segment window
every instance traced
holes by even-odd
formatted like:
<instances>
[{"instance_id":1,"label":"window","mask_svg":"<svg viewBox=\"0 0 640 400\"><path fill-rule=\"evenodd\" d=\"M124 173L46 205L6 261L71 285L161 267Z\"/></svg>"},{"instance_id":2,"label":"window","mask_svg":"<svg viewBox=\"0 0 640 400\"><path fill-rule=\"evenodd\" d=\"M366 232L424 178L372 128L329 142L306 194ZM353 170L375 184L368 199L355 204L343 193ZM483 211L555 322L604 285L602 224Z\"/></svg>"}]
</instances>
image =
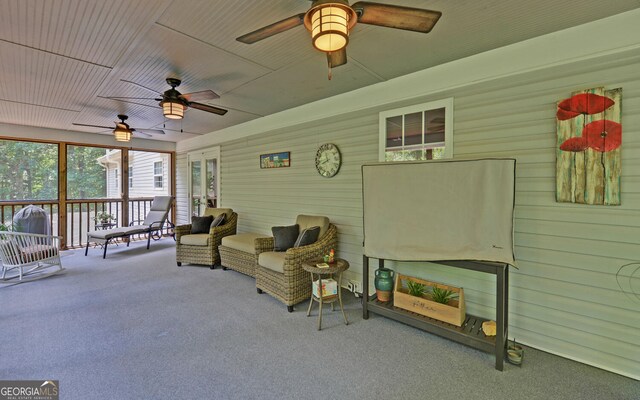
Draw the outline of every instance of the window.
<instances>
[{"instance_id":1,"label":"window","mask_svg":"<svg viewBox=\"0 0 640 400\"><path fill-rule=\"evenodd\" d=\"M58 198L58 144L51 144L12 140L0 140L0 201L43 200L54 200Z\"/></svg>"},{"instance_id":2,"label":"window","mask_svg":"<svg viewBox=\"0 0 640 400\"><path fill-rule=\"evenodd\" d=\"M117 167L119 160L119 152L113 152L108 149L95 147L85 146L67 145L67 198L72 199L88 199L110 197L119 197L120 192L120 188L117 176Z\"/></svg>"},{"instance_id":3,"label":"window","mask_svg":"<svg viewBox=\"0 0 640 400\"><path fill-rule=\"evenodd\" d=\"M128 186L130 189L133 188L133 167L129 167L128 170Z\"/></svg>"},{"instance_id":4,"label":"window","mask_svg":"<svg viewBox=\"0 0 640 400\"><path fill-rule=\"evenodd\" d=\"M154 162L154 188L158 189L162 189L163 187L163 162L161 161L156 161L158 162Z\"/></svg>"},{"instance_id":5,"label":"window","mask_svg":"<svg viewBox=\"0 0 640 400\"><path fill-rule=\"evenodd\" d=\"M379 114L379 130L380 136L379 161L387 161L428 160L434 159L449 158L453 157L453 98L386 111Z\"/></svg>"}]
</instances>

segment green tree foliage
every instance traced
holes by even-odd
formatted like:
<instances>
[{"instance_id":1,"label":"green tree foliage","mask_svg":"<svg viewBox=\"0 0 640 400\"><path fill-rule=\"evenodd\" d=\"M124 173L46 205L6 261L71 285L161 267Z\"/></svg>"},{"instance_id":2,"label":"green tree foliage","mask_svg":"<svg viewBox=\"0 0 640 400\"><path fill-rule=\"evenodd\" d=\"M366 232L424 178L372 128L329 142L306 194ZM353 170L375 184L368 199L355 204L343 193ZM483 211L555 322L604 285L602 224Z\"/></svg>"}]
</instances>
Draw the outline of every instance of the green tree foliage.
<instances>
[{"instance_id":1,"label":"green tree foliage","mask_svg":"<svg viewBox=\"0 0 640 400\"><path fill-rule=\"evenodd\" d=\"M58 200L58 144L39 143L13 140L0 140L0 201L45 200ZM106 173L104 168L98 164L97 159L105 155L106 149L80 146L68 146L67 153L67 168L68 172L67 185L67 198L98 198L106 196Z\"/></svg>"},{"instance_id":2,"label":"green tree foliage","mask_svg":"<svg viewBox=\"0 0 640 400\"><path fill-rule=\"evenodd\" d=\"M67 146L67 198L76 199L102 198L106 197L106 172L105 168L98 164L97 159L105 155L106 150L102 148L89 147L83 146Z\"/></svg>"},{"instance_id":3,"label":"green tree foliage","mask_svg":"<svg viewBox=\"0 0 640 400\"><path fill-rule=\"evenodd\" d=\"M54 144L49 144L8 140L0 140L0 200L9 201L58 199L58 146Z\"/></svg>"}]
</instances>

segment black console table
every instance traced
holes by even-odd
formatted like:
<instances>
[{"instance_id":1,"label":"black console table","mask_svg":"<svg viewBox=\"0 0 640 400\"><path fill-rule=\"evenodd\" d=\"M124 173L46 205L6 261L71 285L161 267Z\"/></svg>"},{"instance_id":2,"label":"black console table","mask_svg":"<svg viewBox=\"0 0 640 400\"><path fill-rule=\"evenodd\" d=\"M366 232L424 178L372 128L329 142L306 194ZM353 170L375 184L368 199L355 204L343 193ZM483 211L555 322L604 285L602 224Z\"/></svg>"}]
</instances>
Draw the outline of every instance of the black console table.
<instances>
[{"instance_id":1,"label":"black console table","mask_svg":"<svg viewBox=\"0 0 640 400\"><path fill-rule=\"evenodd\" d=\"M365 296L363 303L363 319L368 319L369 311L386 317L484 351L495 353L495 369L502 371L507 343L508 313L508 264L462 260L448 261L428 261L437 264L446 265L451 267L467 269L496 275L496 336L487 337L482 330L482 324L486 319L467 314L464 323L459 327L433 319L402 309L393 306L393 301L385 302L378 301L376 295L368 296L369 290L369 257L363 255L363 292ZM384 267L385 259L379 259L379 266Z\"/></svg>"}]
</instances>

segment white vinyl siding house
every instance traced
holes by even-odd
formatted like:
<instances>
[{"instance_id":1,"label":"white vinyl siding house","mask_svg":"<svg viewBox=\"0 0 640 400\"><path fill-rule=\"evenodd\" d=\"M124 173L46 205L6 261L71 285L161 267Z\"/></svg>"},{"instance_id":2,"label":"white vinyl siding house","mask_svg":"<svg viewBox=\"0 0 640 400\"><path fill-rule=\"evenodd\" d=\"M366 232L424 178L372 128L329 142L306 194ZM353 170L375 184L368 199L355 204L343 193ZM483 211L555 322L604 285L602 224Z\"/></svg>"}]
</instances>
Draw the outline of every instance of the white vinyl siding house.
<instances>
[{"instance_id":1,"label":"white vinyl siding house","mask_svg":"<svg viewBox=\"0 0 640 400\"><path fill-rule=\"evenodd\" d=\"M135 151L129 152L129 180L127 183L129 187L129 198L150 197L161 195L166 195L170 193L169 184L170 178L169 173L170 159L170 155L166 153ZM120 162L120 150L112 150L108 153L109 163L104 163L99 160L107 169L107 196L111 198L119 198L121 193L120 186L120 173L121 169Z\"/></svg>"},{"instance_id":2,"label":"white vinyl siding house","mask_svg":"<svg viewBox=\"0 0 640 400\"><path fill-rule=\"evenodd\" d=\"M347 279L362 280L362 207L361 164L379 161L379 112L454 97L453 158L514 157L517 161L515 230L515 252L518 270L511 267L509 335L533 347L635 378L640 380L640 300L625 295L616 279L620 266L640 260L640 154L640 11L634 11L487 52L285 111L177 144L178 223L188 223L186 187L186 153L197 149L220 145L222 207L232 207L239 215L238 232L253 231L269 235L272 226L293 223L297 214L326 215L338 228L338 255L350 263ZM617 207L589 206L555 202L556 102L576 91L596 86L623 89L622 205ZM464 287L468 313L495 319L495 281L481 274L420 263L395 264L394 269L407 274ZM344 161L339 173L332 179L321 178L315 170L314 157L317 147L328 142L339 146ZM259 169L259 154L290 151L292 163L289 168Z\"/></svg>"}]
</instances>

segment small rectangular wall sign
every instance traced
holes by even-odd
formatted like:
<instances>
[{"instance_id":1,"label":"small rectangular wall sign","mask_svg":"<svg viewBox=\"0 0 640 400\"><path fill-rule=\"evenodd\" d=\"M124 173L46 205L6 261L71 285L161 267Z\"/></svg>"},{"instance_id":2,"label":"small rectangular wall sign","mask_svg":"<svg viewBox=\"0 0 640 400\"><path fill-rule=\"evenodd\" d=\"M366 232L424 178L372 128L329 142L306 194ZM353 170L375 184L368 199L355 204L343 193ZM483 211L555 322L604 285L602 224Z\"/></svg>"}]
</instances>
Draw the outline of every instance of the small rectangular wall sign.
<instances>
[{"instance_id":1,"label":"small rectangular wall sign","mask_svg":"<svg viewBox=\"0 0 640 400\"><path fill-rule=\"evenodd\" d=\"M556 201L600 205L621 205L620 179L621 175L621 151L622 139L621 108L622 88L609 90L599 87L572 93L572 96L557 103Z\"/></svg>"},{"instance_id":2,"label":"small rectangular wall sign","mask_svg":"<svg viewBox=\"0 0 640 400\"><path fill-rule=\"evenodd\" d=\"M264 154L260 156L260 168L264 169L267 168L273 168L290 167L290 152L280 152L276 153Z\"/></svg>"}]
</instances>

